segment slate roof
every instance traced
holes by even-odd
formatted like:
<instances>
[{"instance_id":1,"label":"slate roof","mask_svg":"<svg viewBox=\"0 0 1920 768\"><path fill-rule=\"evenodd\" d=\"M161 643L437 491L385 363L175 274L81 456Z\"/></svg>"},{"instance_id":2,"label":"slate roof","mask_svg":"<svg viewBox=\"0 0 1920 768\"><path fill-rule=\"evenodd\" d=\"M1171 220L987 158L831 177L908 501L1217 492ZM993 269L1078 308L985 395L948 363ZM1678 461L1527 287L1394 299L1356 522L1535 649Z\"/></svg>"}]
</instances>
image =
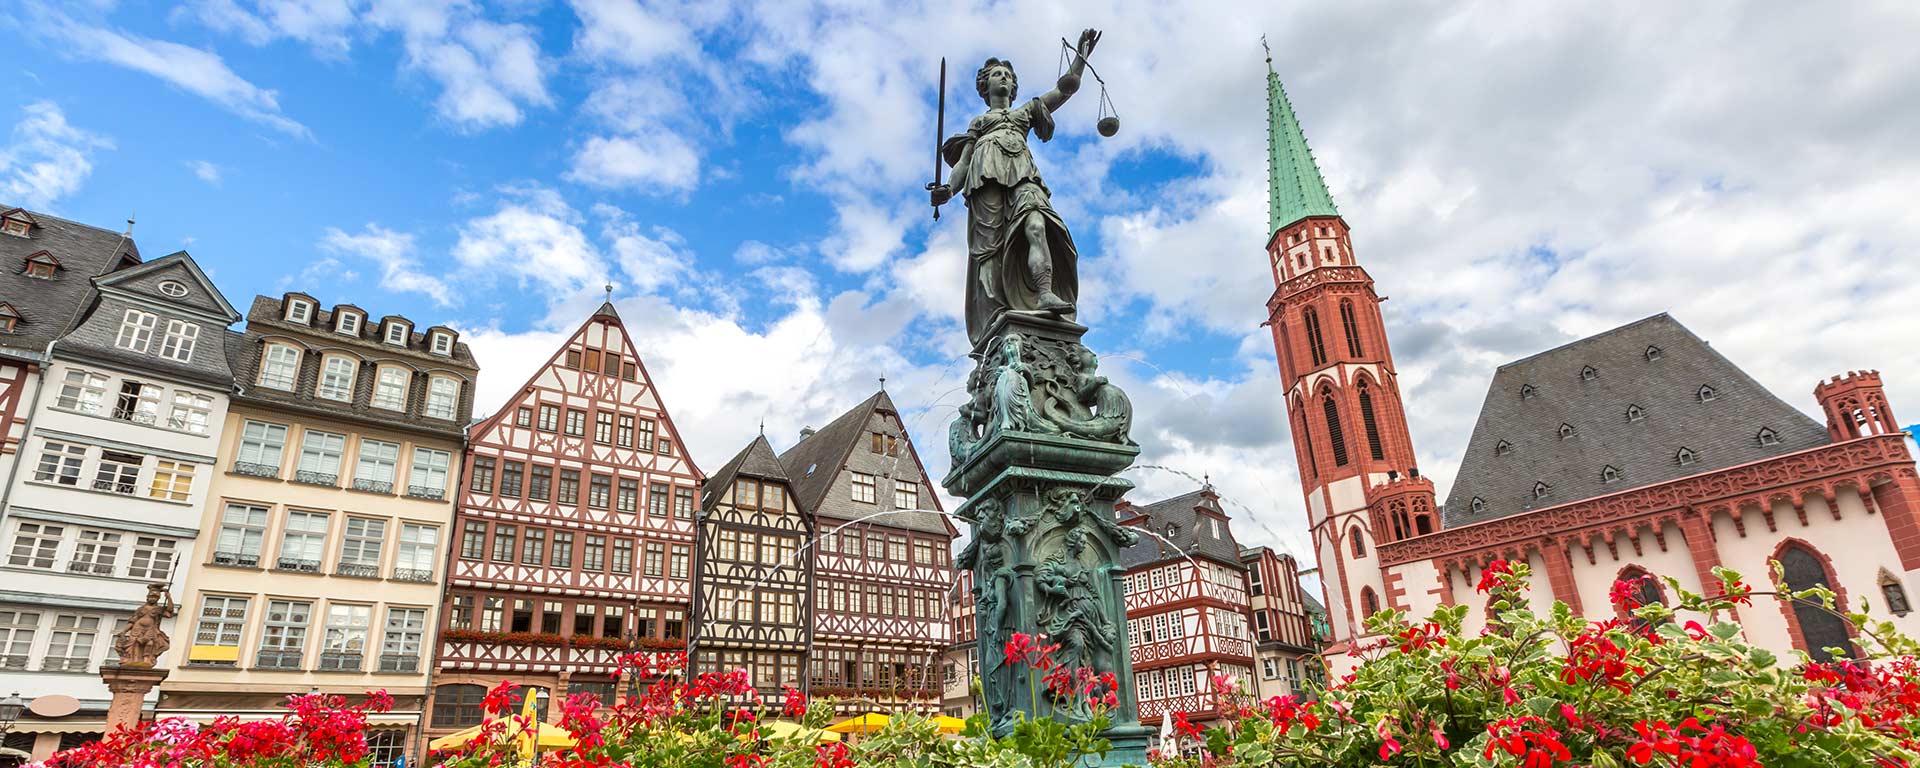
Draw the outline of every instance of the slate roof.
<instances>
[{"instance_id":1,"label":"slate roof","mask_svg":"<svg viewBox=\"0 0 1920 768\"><path fill-rule=\"evenodd\" d=\"M1219 526L1220 537L1213 536L1213 526L1202 523L1197 507L1204 507L1222 517L1227 517L1211 487L1207 486L1178 496L1120 511L1122 520L1144 515L1145 521L1133 526L1170 539L1172 547L1144 531L1136 544L1122 549L1117 559L1122 567L1130 570L1136 567L1191 556L1202 556L1236 567L1244 567L1240 557L1240 548L1234 538L1229 524Z\"/></svg>"},{"instance_id":2,"label":"slate roof","mask_svg":"<svg viewBox=\"0 0 1920 768\"><path fill-rule=\"evenodd\" d=\"M1442 513L1443 528L1464 525L1729 467L1829 443L1826 429L1770 392L1670 316L1663 313L1504 365L1497 370ZM1683 466L1676 457L1681 448L1691 449L1697 460ZM1779 442L1767 446L1759 437L1762 428L1773 430ZM1535 499L1536 482L1550 488L1546 496ZM1619 472L1616 480L1602 479L1609 465ZM1701 387L1712 387L1713 398L1702 401ZM1640 408L1641 418L1629 420L1631 406ZM1483 501L1479 512L1471 504L1476 496Z\"/></svg>"},{"instance_id":3,"label":"slate roof","mask_svg":"<svg viewBox=\"0 0 1920 768\"><path fill-rule=\"evenodd\" d=\"M779 455L780 462L785 468L794 497L812 514L842 519L859 516L830 498L830 493L849 458L868 433L868 426L876 411L899 413L887 393L882 390L806 437ZM875 519L870 524L953 536L954 530L942 514L922 511L898 513ZM924 468L920 467L910 436L905 439L903 460L911 458L925 486ZM922 493L923 505L931 504L937 509L939 501L936 495Z\"/></svg>"},{"instance_id":4,"label":"slate roof","mask_svg":"<svg viewBox=\"0 0 1920 768\"><path fill-rule=\"evenodd\" d=\"M778 458L764 435L759 435L708 479L702 486L702 509L709 507L717 495L732 484L736 478L743 475L764 480L791 483Z\"/></svg>"},{"instance_id":5,"label":"slate roof","mask_svg":"<svg viewBox=\"0 0 1920 768\"><path fill-rule=\"evenodd\" d=\"M234 379L223 349L194 347L187 361L177 361L162 355L158 326L146 351L136 351L120 347L116 340L125 311L143 300L163 319L189 322L207 332L222 330L240 317L186 251L179 251L151 261L122 267L92 280L94 288L79 321L56 341L55 353L61 358L83 360L229 389ZM156 285L183 278L182 283L192 285L182 297L165 296L154 290Z\"/></svg>"},{"instance_id":6,"label":"slate roof","mask_svg":"<svg viewBox=\"0 0 1920 768\"><path fill-rule=\"evenodd\" d=\"M31 228L29 238L0 234L0 301L13 306L22 317L13 334L0 333L0 355L42 360L48 343L64 334L92 293L91 279L118 265L123 254L136 264L141 259L133 241L119 233L35 212L28 215L39 225ZM25 259L43 250L48 252L60 263L54 279L48 280L24 275Z\"/></svg>"}]
</instances>

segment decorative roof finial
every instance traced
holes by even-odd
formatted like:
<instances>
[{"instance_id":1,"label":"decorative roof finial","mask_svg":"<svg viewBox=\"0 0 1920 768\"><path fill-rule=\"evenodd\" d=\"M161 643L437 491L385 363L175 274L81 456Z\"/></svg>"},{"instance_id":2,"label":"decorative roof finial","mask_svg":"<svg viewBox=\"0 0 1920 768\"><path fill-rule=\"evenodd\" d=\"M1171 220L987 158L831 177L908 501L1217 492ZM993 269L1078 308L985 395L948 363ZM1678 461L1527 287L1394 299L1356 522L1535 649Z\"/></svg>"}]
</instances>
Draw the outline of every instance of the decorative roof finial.
<instances>
[{"instance_id":1,"label":"decorative roof finial","mask_svg":"<svg viewBox=\"0 0 1920 768\"><path fill-rule=\"evenodd\" d=\"M879 377L878 381L879 381L880 390L884 392L886 383L886 378L884 375Z\"/></svg>"},{"instance_id":2,"label":"decorative roof finial","mask_svg":"<svg viewBox=\"0 0 1920 768\"><path fill-rule=\"evenodd\" d=\"M1271 54L1271 49L1268 43L1267 36L1263 33L1260 38L1265 54L1265 60L1271 70L1272 59Z\"/></svg>"},{"instance_id":3,"label":"decorative roof finial","mask_svg":"<svg viewBox=\"0 0 1920 768\"><path fill-rule=\"evenodd\" d=\"M135 216L130 213L129 217L126 221L127 225L125 232L123 233L123 237L130 237L132 236L135 223Z\"/></svg>"},{"instance_id":4,"label":"decorative roof finial","mask_svg":"<svg viewBox=\"0 0 1920 768\"><path fill-rule=\"evenodd\" d=\"M605 296L605 300L610 303L611 301L611 295L614 289L613 283L609 282L604 285Z\"/></svg>"}]
</instances>

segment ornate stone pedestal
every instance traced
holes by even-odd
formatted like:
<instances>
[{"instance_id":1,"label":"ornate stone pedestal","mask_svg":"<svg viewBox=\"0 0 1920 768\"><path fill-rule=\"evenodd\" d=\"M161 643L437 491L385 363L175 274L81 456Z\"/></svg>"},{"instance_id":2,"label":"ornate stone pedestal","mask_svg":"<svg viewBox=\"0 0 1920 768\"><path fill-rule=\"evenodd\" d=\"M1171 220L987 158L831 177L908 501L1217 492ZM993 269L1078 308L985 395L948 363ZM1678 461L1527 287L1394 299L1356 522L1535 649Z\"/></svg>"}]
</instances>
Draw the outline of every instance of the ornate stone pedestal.
<instances>
[{"instance_id":1,"label":"ornate stone pedestal","mask_svg":"<svg viewBox=\"0 0 1920 768\"><path fill-rule=\"evenodd\" d=\"M1132 416L1124 394L1094 375L1094 355L1079 343L1085 327L1044 316L1010 313L999 316L975 352L981 362L969 380L972 398L949 433L955 468L942 484L953 494L968 498L957 512L971 523L972 538L958 565L973 570L982 690L996 735L1009 733L1019 714L1073 721L1090 716L1083 703L1070 699L1054 700L1029 667L1006 665L1003 648L1014 632L1047 636L1044 642L1060 644L1055 659L1065 667L1087 667L1116 674L1119 704L1109 715L1113 723L1107 734L1114 747L1103 765L1144 764L1149 729L1140 725L1127 641L1122 569L1116 564L1118 549L1136 542L1138 534L1115 523L1114 504L1133 484L1113 475L1131 465L1140 450L1126 434Z\"/></svg>"},{"instance_id":2,"label":"ornate stone pedestal","mask_svg":"<svg viewBox=\"0 0 1920 768\"><path fill-rule=\"evenodd\" d=\"M107 715L107 729L109 733L121 727L134 727L142 718L143 703L147 694L168 676L169 670L133 666L103 665L100 674L112 694Z\"/></svg>"}]
</instances>

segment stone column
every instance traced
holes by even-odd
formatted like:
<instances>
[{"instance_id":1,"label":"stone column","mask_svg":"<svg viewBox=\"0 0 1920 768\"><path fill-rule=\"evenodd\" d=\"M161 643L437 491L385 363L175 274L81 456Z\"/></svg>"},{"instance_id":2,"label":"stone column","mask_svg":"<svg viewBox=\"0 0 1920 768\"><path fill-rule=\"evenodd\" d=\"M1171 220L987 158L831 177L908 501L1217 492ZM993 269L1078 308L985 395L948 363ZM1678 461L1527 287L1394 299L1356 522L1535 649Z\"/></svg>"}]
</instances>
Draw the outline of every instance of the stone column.
<instances>
[{"instance_id":1,"label":"stone column","mask_svg":"<svg viewBox=\"0 0 1920 768\"><path fill-rule=\"evenodd\" d=\"M1027 681L1032 669L1004 664L1004 647L1014 632L1036 636L1035 643L1061 644L1055 658L1066 667L1085 666L1116 675L1119 705L1107 714L1112 724L1106 735L1113 745L1104 765L1144 764L1149 729L1140 725L1129 649L1119 550L1137 541L1138 533L1118 526L1114 507L1132 483L1114 476L1131 465L1140 450L1128 436L1132 410L1122 392L1094 376L1094 355L1079 343L1084 326L1036 314L1007 312L996 319L974 351L981 364L970 378L970 401L949 432L954 468L942 485L967 500L956 512L970 523L972 539L959 564L974 571L981 684L995 734L1006 735L1019 717L1082 721L1088 713L1073 697L1057 700Z\"/></svg>"},{"instance_id":2,"label":"stone column","mask_svg":"<svg viewBox=\"0 0 1920 768\"><path fill-rule=\"evenodd\" d=\"M142 718L143 703L148 693L169 675L168 670L143 667L112 665L102 665L100 674L112 694L107 715L107 729L109 733L122 727L130 728L136 726Z\"/></svg>"}]
</instances>

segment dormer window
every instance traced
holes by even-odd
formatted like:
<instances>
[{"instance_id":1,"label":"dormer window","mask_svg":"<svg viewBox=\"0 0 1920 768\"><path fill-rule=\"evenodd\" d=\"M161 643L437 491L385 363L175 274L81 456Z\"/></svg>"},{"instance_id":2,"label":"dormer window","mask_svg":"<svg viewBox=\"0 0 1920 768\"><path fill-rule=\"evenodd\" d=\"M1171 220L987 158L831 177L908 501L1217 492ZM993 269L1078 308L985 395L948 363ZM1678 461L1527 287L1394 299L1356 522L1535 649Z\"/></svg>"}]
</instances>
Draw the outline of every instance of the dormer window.
<instances>
[{"instance_id":1,"label":"dormer window","mask_svg":"<svg viewBox=\"0 0 1920 768\"><path fill-rule=\"evenodd\" d=\"M1496 456L1503 456L1511 453L1514 450L1512 444L1504 440L1497 441L1494 451Z\"/></svg>"},{"instance_id":2,"label":"dormer window","mask_svg":"<svg viewBox=\"0 0 1920 768\"><path fill-rule=\"evenodd\" d=\"M1611 483L1620 479L1621 475L1620 471L1615 467L1611 465L1606 465L1601 472L1601 478L1604 483Z\"/></svg>"},{"instance_id":3,"label":"dormer window","mask_svg":"<svg viewBox=\"0 0 1920 768\"><path fill-rule=\"evenodd\" d=\"M1776 431L1767 427L1763 427L1757 434L1757 440L1760 445L1765 446L1775 446L1780 444L1781 440Z\"/></svg>"},{"instance_id":4,"label":"dormer window","mask_svg":"<svg viewBox=\"0 0 1920 768\"><path fill-rule=\"evenodd\" d=\"M55 279L61 263L48 251L42 250L27 257L23 271L26 276L38 279Z\"/></svg>"},{"instance_id":5,"label":"dormer window","mask_svg":"<svg viewBox=\"0 0 1920 768\"><path fill-rule=\"evenodd\" d=\"M17 237L25 238L30 236L32 226L36 223L33 218L22 209L15 208L0 215L0 232Z\"/></svg>"},{"instance_id":6,"label":"dormer window","mask_svg":"<svg viewBox=\"0 0 1920 768\"><path fill-rule=\"evenodd\" d=\"M1661 360L1663 356L1663 351L1657 346L1649 345L1644 352L1645 358L1649 362Z\"/></svg>"},{"instance_id":7,"label":"dormer window","mask_svg":"<svg viewBox=\"0 0 1920 768\"><path fill-rule=\"evenodd\" d=\"M15 333L21 317L18 312L11 304L0 302L0 333Z\"/></svg>"},{"instance_id":8,"label":"dormer window","mask_svg":"<svg viewBox=\"0 0 1920 768\"><path fill-rule=\"evenodd\" d=\"M1169 544L1175 538L1178 532L1177 526L1171 523L1170 523L1165 526L1165 538L1169 540Z\"/></svg>"},{"instance_id":9,"label":"dormer window","mask_svg":"<svg viewBox=\"0 0 1920 768\"><path fill-rule=\"evenodd\" d=\"M1708 402L1717 398L1717 393L1711 386L1702 385L1697 392L1697 396L1700 402Z\"/></svg>"},{"instance_id":10,"label":"dormer window","mask_svg":"<svg viewBox=\"0 0 1920 768\"><path fill-rule=\"evenodd\" d=\"M454 348L454 336L450 333L437 331L431 334L431 352L436 355L443 356L451 356Z\"/></svg>"},{"instance_id":11,"label":"dormer window","mask_svg":"<svg viewBox=\"0 0 1920 768\"><path fill-rule=\"evenodd\" d=\"M384 342L390 345L406 347L410 336L410 328L406 323L398 321L388 321L385 326L383 337Z\"/></svg>"},{"instance_id":12,"label":"dormer window","mask_svg":"<svg viewBox=\"0 0 1920 768\"><path fill-rule=\"evenodd\" d=\"M306 300L298 298L292 298L287 301L284 318L287 322L304 325L310 323L313 310L313 304Z\"/></svg>"},{"instance_id":13,"label":"dormer window","mask_svg":"<svg viewBox=\"0 0 1920 768\"><path fill-rule=\"evenodd\" d=\"M1629 406L1626 412L1626 418L1628 422L1636 422L1645 418L1645 410L1636 404Z\"/></svg>"},{"instance_id":14,"label":"dormer window","mask_svg":"<svg viewBox=\"0 0 1920 768\"><path fill-rule=\"evenodd\" d=\"M1572 437L1575 433L1574 427L1567 423L1562 423L1558 428L1557 433L1560 439L1566 439Z\"/></svg>"},{"instance_id":15,"label":"dormer window","mask_svg":"<svg viewBox=\"0 0 1920 768\"><path fill-rule=\"evenodd\" d=\"M1477 514L1485 512L1485 504L1482 498L1476 496L1471 499L1470 504L1471 511Z\"/></svg>"},{"instance_id":16,"label":"dormer window","mask_svg":"<svg viewBox=\"0 0 1920 768\"><path fill-rule=\"evenodd\" d=\"M1676 452L1675 457L1676 463L1682 466L1691 465L1698 462L1699 458L1696 452L1688 448L1683 447Z\"/></svg>"},{"instance_id":17,"label":"dormer window","mask_svg":"<svg viewBox=\"0 0 1920 768\"><path fill-rule=\"evenodd\" d=\"M1526 384L1521 387L1520 394L1523 400L1534 398L1537 394L1537 390L1532 384Z\"/></svg>"},{"instance_id":18,"label":"dormer window","mask_svg":"<svg viewBox=\"0 0 1920 768\"><path fill-rule=\"evenodd\" d=\"M1591 381L1598 378L1598 371L1592 366L1588 365L1583 367L1580 374L1583 381Z\"/></svg>"},{"instance_id":19,"label":"dormer window","mask_svg":"<svg viewBox=\"0 0 1920 768\"><path fill-rule=\"evenodd\" d=\"M1551 492L1551 486L1542 481L1537 481L1532 491L1534 499L1541 499L1547 497Z\"/></svg>"},{"instance_id":20,"label":"dormer window","mask_svg":"<svg viewBox=\"0 0 1920 768\"><path fill-rule=\"evenodd\" d=\"M348 310L335 310L335 331L341 335L358 336L362 325L362 316L358 313Z\"/></svg>"}]
</instances>

